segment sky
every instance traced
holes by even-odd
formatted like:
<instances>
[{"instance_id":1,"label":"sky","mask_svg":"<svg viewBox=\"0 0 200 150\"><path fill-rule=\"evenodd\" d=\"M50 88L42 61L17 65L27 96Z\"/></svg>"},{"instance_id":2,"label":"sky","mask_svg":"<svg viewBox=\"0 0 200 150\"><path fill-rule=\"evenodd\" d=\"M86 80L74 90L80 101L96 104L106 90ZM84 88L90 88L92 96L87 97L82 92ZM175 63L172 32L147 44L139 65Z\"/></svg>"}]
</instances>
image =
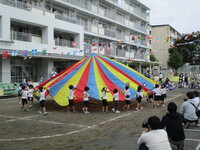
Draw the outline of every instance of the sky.
<instances>
[{"instance_id":1,"label":"sky","mask_svg":"<svg viewBox=\"0 0 200 150\"><path fill-rule=\"evenodd\" d=\"M190 33L198 31L200 31L200 0L138 0L146 6L151 9L150 12L150 24L153 25L157 25L168 24L170 25L176 30L180 33Z\"/></svg>"}]
</instances>

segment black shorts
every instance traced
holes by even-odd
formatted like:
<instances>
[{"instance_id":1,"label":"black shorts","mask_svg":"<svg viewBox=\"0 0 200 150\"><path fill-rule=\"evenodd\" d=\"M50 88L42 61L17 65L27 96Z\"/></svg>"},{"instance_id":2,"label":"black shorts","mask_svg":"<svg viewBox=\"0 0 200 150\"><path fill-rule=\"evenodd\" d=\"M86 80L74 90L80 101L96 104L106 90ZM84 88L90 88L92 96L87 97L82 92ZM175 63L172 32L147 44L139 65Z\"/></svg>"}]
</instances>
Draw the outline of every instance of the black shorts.
<instances>
[{"instance_id":1,"label":"black shorts","mask_svg":"<svg viewBox=\"0 0 200 150\"><path fill-rule=\"evenodd\" d=\"M152 94L148 95L149 100L151 98L153 98L153 94Z\"/></svg>"},{"instance_id":2,"label":"black shorts","mask_svg":"<svg viewBox=\"0 0 200 150\"><path fill-rule=\"evenodd\" d=\"M84 105L85 107L89 107L89 101L84 101Z\"/></svg>"},{"instance_id":3,"label":"black shorts","mask_svg":"<svg viewBox=\"0 0 200 150\"><path fill-rule=\"evenodd\" d=\"M69 106L74 106L74 103L73 99L69 99Z\"/></svg>"},{"instance_id":4,"label":"black shorts","mask_svg":"<svg viewBox=\"0 0 200 150\"><path fill-rule=\"evenodd\" d=\"M20 93L18 93L18 97L21 97L23 95Z\"/></svg>"},{"instance_id":5,"label":"black shorts","mask_svg":"<svg viewBox=\"0 0 200 150\"><path fill-rule=\"evenodd\" d=\"M130 104L130 100L125 100L126 105L129 105Z\"/></svg>"},{"instance_id":6,"label":"black shorts","mask_svg":"<svg viewBox=\"0 0 200 150\"><path fill-rule=\"evenodd\" d=\"M154 101L158 101L161 100L161 96L159 95L155 95L154 97Z\"/></svg>"},{"instance_id":7,"label":"black shorts","mask_svg":"<svg viewBox=\"0 0 200 150\"><path fill-rule=\"evenodd\" d=\"M140 96L136 98L137 102L140 103L141 103L142 99L142 97Z\"/></svg>"},{"instance_id":8,"label":"black shorts","mask_svg":"<svg viewBox=\"0 0 200 150\"><path fill-rule=\"evenodd\" d=\"M43 101L40 101L40 106L41 108L45 107L45 100L41 100Z\"/></svg>"},{"instance_id":9,"label":"black shorts","mask_svg":"<svg viewBox=\"0 0 200 150\"><path fill-rule=\"evenodd\" d=\"M33 97L28 97L28 101L33 101Z\"/></svg>"},{"instance_id":10,"label":"black shorts","mask_svg":"<svg viewBox=\"0 0 200 150\"><path fill-rule=\"evenodd\" d=\"M25 104L27 104L27 99L25 98L26 99L22 98L22 102L23 106Z\"/></svg>"},{"instance_id":11,"label":"black shorts","mask_svg":"<svg viewBox=\"0 0 200 150\"><path fill-rule=\"evenodd\" d=\"M162 94L161 97L161 99L163 102L166 96L166 94Z\"/></svg>"},{"instance_id":12,"label":"black shorts","mask_svg":"<svg viewBox=\"0 0 200 150\"><path fill-rule=\"evenodd\" d=\"M102 102L103 106L108 106L108 103L106 99L103 99Z\"/></svg>"}]
</instances>

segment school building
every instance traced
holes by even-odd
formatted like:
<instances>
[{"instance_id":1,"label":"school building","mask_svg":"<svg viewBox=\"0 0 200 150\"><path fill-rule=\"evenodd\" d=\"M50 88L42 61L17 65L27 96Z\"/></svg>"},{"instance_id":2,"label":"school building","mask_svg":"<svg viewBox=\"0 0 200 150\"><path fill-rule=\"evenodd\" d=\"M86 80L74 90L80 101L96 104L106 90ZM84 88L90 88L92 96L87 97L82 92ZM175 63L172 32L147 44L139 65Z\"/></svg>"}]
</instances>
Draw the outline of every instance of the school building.
<instances>
[{"instance_id":1,"label":"school building","mask_svg":"<svg viewBox=\"0 0 200 150\"><path fill-rule=\"evenodd\" d=\"M149 37L149 22L149 8L143 4L136 0L0 0L0 56L0 83L6 83L23 82L25 79L29 81L39 81L41 76L46 80L50 77L50 73L53 67L59 72L74 63L86 57L91 53L97 53L117 60L122 62L131 61L133 65L132 67L142 73L151 68L152 64L149 59Z\"/></svg>"}]
</instances>

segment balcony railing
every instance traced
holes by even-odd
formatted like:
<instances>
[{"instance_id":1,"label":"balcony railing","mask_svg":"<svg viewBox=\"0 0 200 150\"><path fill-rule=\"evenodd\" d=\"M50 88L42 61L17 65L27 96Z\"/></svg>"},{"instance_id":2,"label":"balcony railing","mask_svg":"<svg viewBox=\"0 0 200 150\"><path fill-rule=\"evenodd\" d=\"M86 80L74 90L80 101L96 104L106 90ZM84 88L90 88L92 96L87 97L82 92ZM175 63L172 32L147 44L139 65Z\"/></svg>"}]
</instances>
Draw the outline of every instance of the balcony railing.
<instances>
[{"instance_id":1,"label":"balcony railing","mask_svg":"<svg viewBox=\"0 0 200 150\"><path fill-rule=\"evenodd\" d=\"M62 46L73 47L71 41L69 40L56 38L54 39L55 41L55 45L58 46Z\"/></svg>"},{"instance_id":2,"label":"balcony railing","mask_svg":"<svg viewBox=\"0 0 200 150\"><path fill-rule=\"evenodd\" d=\"M63 21L70 22L76 24L76 19L74 18L72 18L66 15L61 15L63 14L56 13L55 16L56 19L63 20Z\"/></svg>"},{"instance_id":3,"label":"balcony railing","mask_svg":"<svg viewBox=\"0 0 200 150\"><path fill-rule=\"evenodd\" d=\"M12 40L16 40L30 42L38 43L42 43L42 39L40 35L33 34L21 32L15 31L11 31L11 38Z\"/></svg>"},{"instance_id":4,"label":"balcony railing","mask_svg":"<svg viewBox=\"0 0 200 150\"><path fill-rule=\"evenodd\" d=\"M1 2L2 4L10 6L19 8L20 9L27 10L25 11L30 11L31 9L31 5L30 4L18 1L8 0L0 0L0 4Z\"/></svg>"}]
</instances>

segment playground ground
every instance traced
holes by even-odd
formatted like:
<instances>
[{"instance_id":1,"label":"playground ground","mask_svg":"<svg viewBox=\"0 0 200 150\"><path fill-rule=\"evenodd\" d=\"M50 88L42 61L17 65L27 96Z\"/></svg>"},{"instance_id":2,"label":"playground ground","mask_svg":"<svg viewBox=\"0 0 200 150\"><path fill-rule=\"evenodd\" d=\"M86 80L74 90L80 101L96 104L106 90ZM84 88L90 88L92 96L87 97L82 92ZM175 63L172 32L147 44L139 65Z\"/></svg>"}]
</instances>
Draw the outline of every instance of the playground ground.
<instances>
[{"instance_id":1,"label":"playground ground","mask_svg":"<svg viewBox=\"0 0 200 150\"><path fill-rule=\"evenodd\" d=\"M140 111L134 111L135 106L135 102L131 103L131 111L122 111L118 114L113 113L110 109L108 114L101 114L101 103L96 101L90 102L90 114L85 114L81 111L82 103L76 103L77 113L64 112L64 107L59 106L52 100L46 100L46 107L49 115L43 115L36 113L39 107L39 103L36 99L34 105L28 112L21 112L17 97L11 97L9 98L4 98L0 99L0 150L7 150L15 149L24 150L35 150L39 149L60 150L119 150L123 149L126 150L137 150L138 148L137 141L142 131L141 125L149 116L156 115L161 118L167 111L166 107L162 108L153 108L151 104L144 101L145 108ZM186 137L185 144L185 150L200 150L200 128L192 126L190 128L185 130ZM176 90L168 92L168 96L166 100L166 104L170 101L174 101L180 108L186 93L189 89L176 89ZM121 107L125 104L121 101L120 105ZM111 110L113 104L110 103L110 108ZM172 146L173 150L177 149Z\"/></svg>"}]
</instances>

